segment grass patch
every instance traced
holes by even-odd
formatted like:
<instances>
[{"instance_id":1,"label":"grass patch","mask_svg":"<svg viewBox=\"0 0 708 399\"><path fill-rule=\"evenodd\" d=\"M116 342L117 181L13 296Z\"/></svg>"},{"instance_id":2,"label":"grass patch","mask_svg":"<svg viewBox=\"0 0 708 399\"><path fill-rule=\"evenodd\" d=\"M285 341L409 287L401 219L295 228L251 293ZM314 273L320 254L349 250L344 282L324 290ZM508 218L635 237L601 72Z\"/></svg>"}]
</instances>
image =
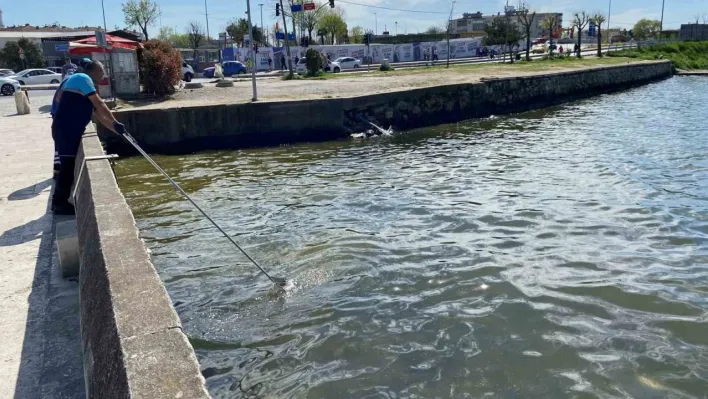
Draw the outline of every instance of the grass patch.
<instances>
[{"instance_id":1,"label":"grass patch","mask_svg":"<svg viewBox=\"0 0 708 399\"><path fill-rule=\"evenodd\" d=\"M652 45L637 49L614 51L607 54L611 57L625 57L649 60L667 59L672 61L676 69L693 70L708 69L708 41L701 41L699 42L676 42Z\"/></svg>"},{"instance_id":2,"label":"grass patch","mask_svg":"<svg viewBox=\"0 0 708 399\"><path fill-rule=\"evenodd\" d=\"M563 56L528 62L524 60L514 62L514 64L508 63L451 64L449 68L445 68L445 62L440 62L434 66L424 66L386 71L381 71L374 67L367 73L325 73L316 77L299 77L305 79L319 80L346 79L398 76L437 73L444 73L448 71L457 73L462 72L487 72L491 73L508 71L533 72L553 71L558 68L576 68L619 64L631 61L628 57L597 58L593 57L587 57L580 59L574 56L570 57ZM362 71L367 69L362 67Z\"/></svg>"},{"instance_id":3,"label":"grass patch","mask_svg":"<svg viewBox=\"0 0 708 399\"><path fill-rule=\"evenodd\" d=\"M285 73L281 78L281 79L286 81L293 80L298 80L303 79L305 78L295 73L291 74L289 73Z\"/></svg>"}]
</instances>

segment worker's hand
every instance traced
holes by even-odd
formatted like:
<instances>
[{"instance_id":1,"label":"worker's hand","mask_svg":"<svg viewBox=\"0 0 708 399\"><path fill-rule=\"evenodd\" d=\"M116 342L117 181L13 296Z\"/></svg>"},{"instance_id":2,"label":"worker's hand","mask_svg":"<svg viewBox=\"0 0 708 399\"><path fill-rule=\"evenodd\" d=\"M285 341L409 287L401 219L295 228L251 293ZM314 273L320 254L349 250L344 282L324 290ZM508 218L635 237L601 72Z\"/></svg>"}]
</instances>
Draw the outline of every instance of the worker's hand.
<instances>
[{"instance_id":1,"label":"worker's hand","mask_svg":"<svg viewBox=\"0 0 708 399\"><path fill-rule=\"evenodd\" d=\"M123 135L126 133L125 126L121 123L117 121L115 121L113 125L113 127L116 133L120 134L118 135Z\"/></svg>"}]
</instances>

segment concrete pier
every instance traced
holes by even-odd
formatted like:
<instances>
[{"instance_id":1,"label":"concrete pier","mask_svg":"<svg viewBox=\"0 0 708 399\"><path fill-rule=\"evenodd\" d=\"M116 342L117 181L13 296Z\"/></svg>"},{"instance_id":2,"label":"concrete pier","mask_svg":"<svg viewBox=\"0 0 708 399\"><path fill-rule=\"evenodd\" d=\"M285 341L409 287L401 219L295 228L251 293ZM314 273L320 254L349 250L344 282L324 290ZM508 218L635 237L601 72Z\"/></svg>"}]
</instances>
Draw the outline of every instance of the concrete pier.
<instances>
[{"instance_id":1,"label":"concrete pier","mask_svg":"<svg viewBox=\"0 0 708 399\"><path fill-rule=\"evenodd\" d=\"M51 99L50 92L31 96L31 114L16 115L15 103L11 97L0 98L0 266L0 398L84 398L83 368L80 343L78 282L61 278L53 235L54 219L49 207L52 184L53 143L51 137L51 119L48 112Z\"/></svg>"}]
</instances>

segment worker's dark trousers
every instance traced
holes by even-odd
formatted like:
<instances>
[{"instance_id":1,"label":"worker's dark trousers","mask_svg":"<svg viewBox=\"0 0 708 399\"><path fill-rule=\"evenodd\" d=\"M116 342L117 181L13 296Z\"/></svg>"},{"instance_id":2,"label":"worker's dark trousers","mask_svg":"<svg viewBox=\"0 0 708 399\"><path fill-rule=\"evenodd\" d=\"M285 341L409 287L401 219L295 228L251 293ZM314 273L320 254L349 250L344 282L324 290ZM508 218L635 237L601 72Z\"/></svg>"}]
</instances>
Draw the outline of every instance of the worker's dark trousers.
<instances>
[{"instance_id":1,"label":"worker's dark trousers","mask_svg":"<svg viewBox=\"0 0 708 399\"><path fill-rule=\"evenodd\" d=\"M59 169L52 201L54 205L58 205L67 204L71 194L71 190L74 179L74 169L76 156L81 138L81 134L68 134L61 132L53 124L52 129L52 136L55 141L55 146L59 155L60 161Z\"/></svg>"},{"instance_id":2,"label":"worker's dark trousers","mask_svg":"<svg viewBox=\"0 0 708 399\"><path fill-rule=\"evenodd\" d=\"M54 205L64 204L68 203L71 192L72 185L74 181L74 176L75 156L62 156L58 175L52 201Z\"/></svg>"}]
</instances>

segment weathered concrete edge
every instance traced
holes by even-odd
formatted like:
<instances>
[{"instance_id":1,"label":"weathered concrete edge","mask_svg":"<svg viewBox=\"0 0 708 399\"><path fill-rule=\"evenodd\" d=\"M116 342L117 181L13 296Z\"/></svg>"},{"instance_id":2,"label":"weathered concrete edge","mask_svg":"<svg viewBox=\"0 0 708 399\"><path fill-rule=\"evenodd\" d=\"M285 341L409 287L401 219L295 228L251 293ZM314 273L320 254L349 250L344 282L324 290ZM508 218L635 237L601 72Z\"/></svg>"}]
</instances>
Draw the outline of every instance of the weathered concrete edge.
<instances>
[{"instance_id":1,"label":"weathered concrete edge","mask_svg":"<svg viewBox=\"0 0 708 399\"><path fill-rule=\"evenodd\" d=\"M483 79L479 82L462 83L343 98L196 106L155 109L129 109L116 112L116 117L125 123L131 132L146 150L159 153L182 153L208 149L239 148L253 146L276 145L307 141L319 141L343 138L354 130L365 128L358 121L360 115L378 123L401 130L542 108L603 93L616 91L670 77L674 70L670 61L643 62L591 67L568 71L542 73L522 76ZM122 153L131 153L130 149L102 129L99 134L111 151ZM520 95L510 95L511 88L522 91Z\"/></svg>"},{"instance_id":2,"label":"weathered concrete edge","mask_svg":"<svg viewBox=\"0 0 708 399\"><path fill-rule=\"evenodd\" d=\"M103 149L91 124L82 141L76 163L77 189L75 200L76 205L81 267L79 279L81 332L86 393L88 398L209 398L195 353L182 328L179 318L139 236L133 216L118 186L110 164L106 159L89 160L81 173L82 163L86 157L104 155Z\"/></svg>"}]
</instances>

